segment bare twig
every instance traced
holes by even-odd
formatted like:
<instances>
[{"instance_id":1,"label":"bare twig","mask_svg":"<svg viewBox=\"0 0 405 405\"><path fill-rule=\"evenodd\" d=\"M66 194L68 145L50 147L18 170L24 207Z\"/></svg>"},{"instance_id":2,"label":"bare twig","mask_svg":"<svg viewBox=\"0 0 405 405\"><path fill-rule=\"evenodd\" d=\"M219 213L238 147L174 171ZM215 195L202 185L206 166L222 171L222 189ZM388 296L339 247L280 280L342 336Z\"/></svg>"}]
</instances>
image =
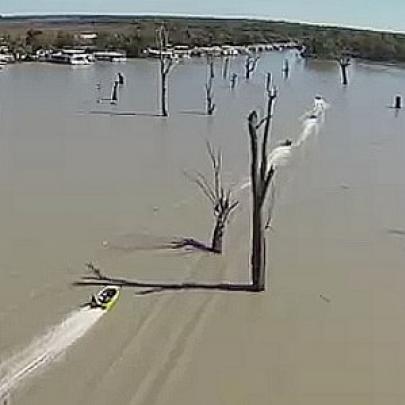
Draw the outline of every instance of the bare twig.
<instances>
[{"instance_id":1,"label":"bare twig","mask_svg":"<svg viewBox=\"0 0 405 405\"><path fill-rule=\"evenodd\" d=\"M191 181L198 185L198 186L203 193L209 200L211 203L215 204L215 194L212 189L210 185L208 184L208 180L203 175L198 173L194 176L190 173L184 172L184 175Z\"/></svg>"}]
</instances>

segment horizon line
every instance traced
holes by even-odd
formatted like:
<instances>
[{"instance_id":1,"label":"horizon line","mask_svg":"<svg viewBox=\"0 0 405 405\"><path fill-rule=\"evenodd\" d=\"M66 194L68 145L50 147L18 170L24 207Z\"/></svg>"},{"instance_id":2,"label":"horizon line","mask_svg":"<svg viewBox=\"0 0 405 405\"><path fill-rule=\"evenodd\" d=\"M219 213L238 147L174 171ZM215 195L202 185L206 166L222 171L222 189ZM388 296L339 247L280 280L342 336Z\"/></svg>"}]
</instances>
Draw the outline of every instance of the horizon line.
<instances>
[{"instance_id":1,"label":"horizon line","mask_svg":"<svg viewBox=\"0 0 405 405\"><path fill-rule=\"evenodd\" d=\"M35 13L31 12L1 13L0 11L0 16L4 18L15 18L22 17L26 18L33 17L55 17L68 16L72 17L77 16L88 16L101 17L105 16L118 17L160 17L203 18L226 20L252 20L268 22L286 23L299 24L314 25L323 27L340 28L365 31L382 32L397 34L405 34L405 30L399 30L384 28L379 28L363 26L347 25L341 23L329 22L316 22L294 19L275 19L269 16L241 15L219 15L199 14L177 13L140 12L139 13L113 12L100 13L88 12L39 12Z\"/></svg>"}]
</instances>

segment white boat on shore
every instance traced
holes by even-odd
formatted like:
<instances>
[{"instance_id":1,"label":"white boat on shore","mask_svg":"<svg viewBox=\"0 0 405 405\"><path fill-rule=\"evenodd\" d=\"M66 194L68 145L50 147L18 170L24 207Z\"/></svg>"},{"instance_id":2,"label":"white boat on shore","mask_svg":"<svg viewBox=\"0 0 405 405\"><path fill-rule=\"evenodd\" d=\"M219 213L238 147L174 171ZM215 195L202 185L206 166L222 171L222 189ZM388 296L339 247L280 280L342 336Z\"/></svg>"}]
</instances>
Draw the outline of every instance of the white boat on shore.
<instances>
[{"instance_id":1,"label":"white boat on shore","mask_svg":"<svg viewBox=\"0 0 405 405\"><path fill-rule=\"evenodd\" d=\"M15 56L10 53L0 53L0 65L5 65L10 63L14 63L15 61Z\"/></svg>"},{"instance_id":2,"label":"white boat on shore","mask_svg":"<svg viewBox=\"0 0 405 405\"><path fill-rule=\"evenodd\" d=\"M93 55L87 53L83 50L72 50L64 50L49 54L47 57L47 61L53 63L65 64L72 65L89 65L94 63L94 59Z\"/></svg>"},{"instance_id":3,"label":"white boat on shore","mask_svg":"<svg viewBox=\"0 0 405 405\"><path fill-rule=\"evenodd\" d=\"M126 62L127 58L126 53L117 51L98 51L93 53L93 55L96 61L106 61L119 63L120 62Z\"/></svg>"}]
</instances>

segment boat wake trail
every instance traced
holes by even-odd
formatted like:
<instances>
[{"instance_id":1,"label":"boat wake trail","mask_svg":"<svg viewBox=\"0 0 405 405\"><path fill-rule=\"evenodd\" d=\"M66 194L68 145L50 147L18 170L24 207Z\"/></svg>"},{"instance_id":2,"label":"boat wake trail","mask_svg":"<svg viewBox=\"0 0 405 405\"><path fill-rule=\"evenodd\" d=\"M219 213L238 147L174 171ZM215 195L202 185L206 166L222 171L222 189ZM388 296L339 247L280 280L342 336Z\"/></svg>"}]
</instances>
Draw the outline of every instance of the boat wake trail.
<instances>
[{"instance_id":1,"label":"boat wake trail","mask_svg":"<svg viewBox=\"0 0 405 405\"><path fill-rule=\"evenodd\" d=\"M103 316L104 312L102 309L95 309L83 308L73 312L69 315L58 325L51 328L49 332L35 340L25 349L0 365L0 400L5 399L8 395L28 378L39 372L51 363L61 357L69 347L88 332L93 325Z\"/></svg>"},{"instance_id":2,"label":"boat wake trail","mask_svg":"<svg viewBox=\"0 0 405 405\"><path fill-rule=\"evenodd\" d=\"M296 147L301 145L307 140L309 136L313 134L315 135L319 134L320 124L316 118L306 118L303 123L303 129L296 143Z\"/></svg>"},{"instance_id":3,"label":"boat wake trail","mask_svg":"<svg viewBox=\"0 0 405 405\"><path fill-rule=\"evenodd\" d=\"M268 157L268 163L269 167L273 166L275 168L287 165L291 157L293 150L300 147L304 143L305 143L310 136L314 135L318 135L321 128L325 120L325 115L326 111L330 106L321 96L317 96L314 100L313 108L305 113L301 118L303 122L301 132L294 143L290 142L287 144L284 143L274 148L270 153ZM240 192L251 186L250 177L247 177L240 182L236 189L237 192Z\"/></svg>"},{"instance_id":4,"label":"boat wake trail","mask_svg":"<svg viewBox=\"0 0 405 405\"><path fill-rule=\"evenodd\" d=\"M328 103L321 97L317 96L314 101L314 105L312 109L304 114L302 118L303 120L303 128L301 133L296 141L295 146L300 146L307 140L309 136L319 134L321 127L325 120L325 116L326 110L330 107Z\"/></svg>"}]
</instances>

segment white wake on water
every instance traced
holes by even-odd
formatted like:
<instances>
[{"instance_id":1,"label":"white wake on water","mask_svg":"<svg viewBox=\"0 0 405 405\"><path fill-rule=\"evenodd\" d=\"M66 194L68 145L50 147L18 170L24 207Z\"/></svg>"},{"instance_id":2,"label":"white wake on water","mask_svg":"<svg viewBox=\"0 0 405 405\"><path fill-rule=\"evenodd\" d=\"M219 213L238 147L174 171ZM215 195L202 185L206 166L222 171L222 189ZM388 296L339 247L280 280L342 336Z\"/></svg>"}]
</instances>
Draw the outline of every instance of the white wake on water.
<instances>
[{"instance_id":1,"label":"white wake on water","mask_svg":"<svg viewBox=\"0 0 405 405\"><path fill-rule=\"evenodd\" d=\"M303 122L301 133L297 136L297 141L288 145L282 144L274 148L270 153L268 157L268 163L269 167L273 166L275 168L287 165L294 149L299 147L306 142L309 137L313 135L318 135L322 125L325 120L325 112L330 106L322 97L318 96L314 100L313 108L306 112L301 118ZM246 177L236 189L237 192L241 192L251 185L250 178Z\"/></svg>"},{"instance_id":2,"label":"white wake on water","mask_svg":"<svg viewBox=\"0 0 405 405\"><path fill-rule=\"evenodd\" d=\"M295 146L299 147L307 140L309 136L318 134L322 125L325 120L325 112L330 106L322 97L318 96L314 100L313 108L305 113L302 118L303 122L303 128L295 144Z\"/></svg>"},{"instance_id":3,"label":"white wake on water","mask_svg":"<svg viewBox=\"0 0 405 405\"><path fill-rule=\"evenodd\" d=\"M103 316L104 312L102 309L95 309L83 308L73 312L69 315L58 325L52 328L44 335L35 340L25 349L0 365L0 400L5 398L15 389L28 378L39 372L52 362L58 359L64 354L67 349L88 332L93 325Z\"/></svg>"}]
</instances>

